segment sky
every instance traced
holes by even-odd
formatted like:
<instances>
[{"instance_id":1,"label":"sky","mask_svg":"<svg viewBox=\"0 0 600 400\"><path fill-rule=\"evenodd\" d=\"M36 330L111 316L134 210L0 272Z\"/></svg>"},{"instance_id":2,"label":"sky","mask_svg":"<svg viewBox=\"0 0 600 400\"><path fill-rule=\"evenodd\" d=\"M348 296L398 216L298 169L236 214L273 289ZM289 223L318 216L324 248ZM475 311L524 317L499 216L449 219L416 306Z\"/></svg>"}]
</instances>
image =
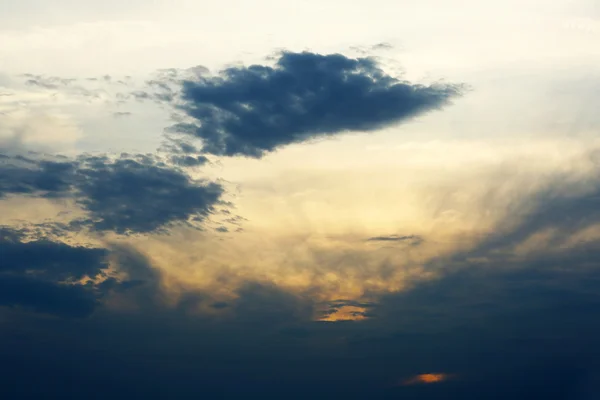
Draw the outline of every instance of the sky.
<instances>
[{"instance_id":1,"label":"sky","mask_svg":"<svg viewBox=\"0 0 600 400\"><path fill-rule=\"evenodd\" d=\"M271 0L207 2L184 0L53 0L0 0L0 360L0 399L204 398L209 399L600 399L600 116L596 108L600 100L600 5L596 0L416 1Z\"/></svg>"}]
</instances>

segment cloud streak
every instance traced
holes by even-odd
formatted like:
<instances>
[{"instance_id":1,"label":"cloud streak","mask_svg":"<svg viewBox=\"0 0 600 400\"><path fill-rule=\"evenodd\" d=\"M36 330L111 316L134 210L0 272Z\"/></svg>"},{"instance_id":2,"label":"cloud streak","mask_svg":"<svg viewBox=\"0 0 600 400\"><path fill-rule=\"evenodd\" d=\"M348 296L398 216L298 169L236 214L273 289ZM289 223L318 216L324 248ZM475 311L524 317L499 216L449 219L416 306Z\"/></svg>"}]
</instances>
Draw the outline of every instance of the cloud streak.
<instances>
[{"instance_id":1,"label":"cloud streak","mask_svg":"<svg viewBox=\"0 0 600 400\"><path fill-rule=\"evenodd\" d=\"M367 241L372 242L405 242L409 243L413 245L417 245L423 242L423 238L419 236L415 235L388 235L386 236L377 236L368 238Z\"/></svg>"}]
</instances>

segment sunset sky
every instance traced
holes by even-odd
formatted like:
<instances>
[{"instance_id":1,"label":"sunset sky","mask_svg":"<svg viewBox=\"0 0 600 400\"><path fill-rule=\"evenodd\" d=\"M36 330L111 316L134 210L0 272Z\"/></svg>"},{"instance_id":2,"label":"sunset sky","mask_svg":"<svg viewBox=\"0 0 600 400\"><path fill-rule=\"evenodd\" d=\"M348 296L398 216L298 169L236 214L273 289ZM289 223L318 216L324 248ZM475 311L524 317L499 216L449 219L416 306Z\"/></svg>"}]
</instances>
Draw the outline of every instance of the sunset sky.
<instances>
[{"instance_id":1,"label":"sunset sky","mask_svg":"<svg viewBox=\"0 0 600 400\"><path fill-rule=\"evenodd\" d=\"M211 2L184 0L0 0L0 361L0 399L204 398L209 399L596 399L600 394L600 6L597 0L415 1L268 0Z\"/></svg>"}]
</instances>

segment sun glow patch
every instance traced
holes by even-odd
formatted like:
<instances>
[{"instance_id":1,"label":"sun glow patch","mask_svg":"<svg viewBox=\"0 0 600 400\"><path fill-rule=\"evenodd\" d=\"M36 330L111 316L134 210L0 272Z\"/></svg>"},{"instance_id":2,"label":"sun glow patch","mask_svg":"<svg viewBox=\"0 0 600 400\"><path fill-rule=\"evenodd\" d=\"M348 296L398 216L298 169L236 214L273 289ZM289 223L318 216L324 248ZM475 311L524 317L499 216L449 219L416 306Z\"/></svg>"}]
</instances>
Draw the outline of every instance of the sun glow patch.
<instances>
[{"instance_id":1,"label":"sun glow patch","mask_svg":"<svg viewBox=\"0 0 600 400\"><path fill-rule=\"evenodd\" d=\"M420 374L409 378L405 380L400 384L403 386L417 385L428 384L433 384L443 382L449 380L452 376L444 373L427 373L425 374Z\"/></svg>"},{"instance_id":2,"label":"sun glow patch","mask_svg":"<svg viewBox=\"0 0 600 400\"><path fill-rule=\"evenodd\" d=\"M368 318L365 314L367 310L363 307L351 306L343 306L338 309L334 312L330 313L319 319L319 321L333 322L344 321L357 321L364 320Z\"/></svg>"}]
</instances>

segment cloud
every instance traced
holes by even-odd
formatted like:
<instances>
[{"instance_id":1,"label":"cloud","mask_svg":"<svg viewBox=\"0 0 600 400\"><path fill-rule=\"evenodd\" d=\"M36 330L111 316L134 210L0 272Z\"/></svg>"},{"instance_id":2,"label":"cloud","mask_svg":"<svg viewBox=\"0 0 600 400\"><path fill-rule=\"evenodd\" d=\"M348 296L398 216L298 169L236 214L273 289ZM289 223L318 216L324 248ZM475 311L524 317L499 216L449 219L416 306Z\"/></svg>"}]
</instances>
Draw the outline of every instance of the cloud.
<instances>
[{"instance_id":1,"label":"cloud","mask_svg":"<svg viewBox=\"0 0 600 400\"><path fill-rule=\"evenodd\" d=\"M61 281L72 279L78 280L87 277L93 277L99 274L108 267L105 258L108 252L104 249L70 246L66 244L47 240L38 240L23 242L23 237L19 232L5 228L0 231L0 247L2 255L2 263L0 267L0 273L9 273L27 270L38 277L45 277Z\"/></svg>"},{"instance_id":2,"label":"cloud","mask_svg":"<svg viewBox=\"0 0 600 400\"><path fill-rule=\"evenodd\" d=\"M36 86L45 89L58 89L64 87L69 86L77 79L69 78L63 78L52 76L46 76L30 74L24 74L23 76L27 78L25 84L32 86Z\"/></svg>"},{"instance_id":3,"label":"cloud","mask_svg":"<svg viewBox=\"0 0 600 400\"><path fill-rule=\"evenodd\" d=\"M20 232L5 227L0 229L0 252L2 259L0 266L0 305L12 307L19 306L38 312L70 317L85 317L93 312L97 304L98 293L93 285L80 283L81 279L103 276L108 268L107 256L108 252L104 249L69 245L46 239L26 240Z\"/></svg>"},{"instance_id":4,"label":"cloud","mask_svg":"<svg viewBox=\"0 0 600 400\"><path fill-rule=\"evenodd\" d=\"M260 157L285 145L302 142L316 138L336 135L348 131L372 131L396 124L428 111L440 108L461 94L461 85L439 84L425 86L403 81L386 74L372 58L349 58L340 54L323 55L309 52L296 53L284 52L278 58L274 67L261 65L227 68L217 77L199 77L195 80L184 80L182 84L181 103L177 106L193 121L177 123L171 130L200 138L203 142L203 151L215 155Z\"/></svg>"},{"instance_id":5,"label":"cloud","mask_svg":"<svg viewBox=\"0 0 600 400\"><path fill-rule=\"evenodd\" d=\"M214 205L219 201L224 191L219 183L195 181L181 171L158 163L150 156L136 159L120 159L113 161L89 158L83 161L78 172L83 179L76 185L80 196L78 201L90 214L92 218L91 226L97 230L111 230L118 233L134 232L138 233L151 232L169 225L173 222L184 222L193 217L201 220L211 213Z\"/></svg>"},{"instance_id":6,"label":"cloud","mask_svg":"<svg viewBox=\"0 0 600 400\"><path fill-rule=\"evenodd\" d=\"M95 293L82 285L66 285L24 276L17 276L0 274L0 305L12 307L19 306L41 313L46 313L66 317L85 317L91 314L97 306Z\"/></svg>"},{"instance_id":7,"label":"cloud","mask_svg":"<svg viewBox=\"0 0 600 400\"><path fill-rule=\"evenodd\" d=\"M67 78L55 76L49 76L27 73L20 76L25 78L24 84L29 87L44 91L50 91L54 93L60 93L67 95L76 96L91 99L100 99L106 96L108 92L103 88L96 87L94 88L86 87L86 85L75 78ZM105 79L104 82L108 84L111 81Z\"/></svg>"},{"instance_id":8,"label":"cloud","mask_svg":"<svg viewBox=\"0 0 600 400\"><path fill-rule=\"evenodd\" d=\"M386 236L379 236L368 238L367 241L384 242L407 242L413 245L417 245L422 243L423 239L419 236L415 235L390 235Z\"/></svg>"},{"instance_id":9,"label":"cloud","mask_svg":"<svg viewBox=\"0 0 600 400\"><path fill-rule=\"evenodd\" d=\"M71 189L73 182L75 168L74 164L70 162L50 161L36 161L32 159L21 156L15 156L13 157L8 157L0 161L0 199L12 194L23 195L35 195L41 197L54 197L66 195Z\"/></svg>"},{"instance_id":10,"label":"cloud","mask_svg":"<svg viewBox=\"0 0 600 400\"><path fill-rule=\"evenodd\" d=\"M201 221L213 211L213 206L219 202L224 190L220 184L193 179L178 168L171 167L153 156L135 155L123 155L115 159L104 156L81 156L74 160L51 161L27 158L21 156L7 157L0 160L0 198L12 195L23 195L50 198L73 198L89 215L88 219L77 221L75 227L86 226L98 231L113 231L120 234L154 232L176 223L188 223L188 220Z\"/></svg>"},{"instance_id":11,"label":"cloud","mask_svg":"<svg viewBox=\"0 0 600 400\"><path fill-rule=\"evenodd\" d=\"M285 291L273 285L261 283L249 282L237 290L238 297L232 306L236 316L236 320L240 323L258 327L270 327L299 322L300 321L310 321L314 312L312 303L301 297Z\"/></svg>"},{"instance_id":12,"label":"cloud","mask_svg":"<svg viewBox=\"0 0 600 400\"><path fill-rule=\"evenodd\" d=\"M208 158L204 156L200 155L195 156L187 155L182 155L180 156L172 156L170 159L173 164L183 167L194 167L201 166L209 162Z\"/></svg>"}]
</instances>

